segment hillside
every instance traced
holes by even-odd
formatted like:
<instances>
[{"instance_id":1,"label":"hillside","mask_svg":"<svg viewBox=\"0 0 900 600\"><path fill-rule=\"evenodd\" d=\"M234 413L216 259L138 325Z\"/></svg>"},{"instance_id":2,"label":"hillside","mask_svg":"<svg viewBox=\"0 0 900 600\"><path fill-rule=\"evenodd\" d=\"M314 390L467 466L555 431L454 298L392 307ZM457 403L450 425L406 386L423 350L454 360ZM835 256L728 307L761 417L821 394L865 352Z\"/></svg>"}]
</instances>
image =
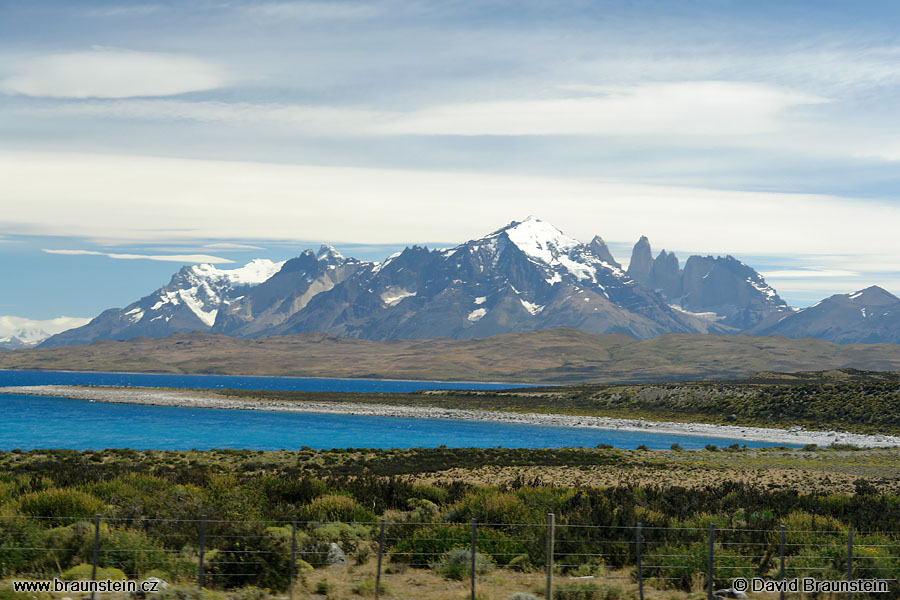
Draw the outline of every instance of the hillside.
<instances>
[{"instance_id":1,"label":"hillside","mask_svg":"<svg viewBox=\"0 0 900 600\"><path fill-rule=\"evenodd\" d=\"M619 334L592 334L572 328L559 328L465 340L440 339L375 341L341 338L320 333L312 333L247 340L212 334L175 334L165 338L140 338L124 341L102 341L87 345L0 352L0 369L105 371L358 378L387 378L441 380L505 381L544 383L598 382L646 382L676 380L735 379L763 371L785 372L853 368L880 371L900 371L900 344L837 344L815 339L792 339L776 336L669 334L641 341Z\"/></svg>"}]
</instances>

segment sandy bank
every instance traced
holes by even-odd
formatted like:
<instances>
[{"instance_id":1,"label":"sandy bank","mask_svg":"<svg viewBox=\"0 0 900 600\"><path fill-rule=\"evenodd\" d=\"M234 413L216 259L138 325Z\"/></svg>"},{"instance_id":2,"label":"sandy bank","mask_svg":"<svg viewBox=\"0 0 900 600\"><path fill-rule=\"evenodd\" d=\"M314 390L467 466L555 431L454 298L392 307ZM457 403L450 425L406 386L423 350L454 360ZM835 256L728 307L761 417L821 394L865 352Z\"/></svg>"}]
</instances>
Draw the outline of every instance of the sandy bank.
<instances>
[{"instance_id":1,"label":"sandy bank","mask_svg":"<svg viewBox=\"0 0 900 600\"><path fill-rule=\"evenodd\" d=\"M71 386L47 386L0 387L0 393L62 397L99 402L201 408L278 411L465 420L588 428L724 438L730 439L804 445L815 444L822 446L840 443L864 447L879 447L900 446L900 436L868 435L829 431L810 431L797 427L787 430L783 429L691 423L665 422L585 416L527 413L353 403L264 401L228 398L208 391L182 390L104 388Z\"/></svg>"}]
</instances>

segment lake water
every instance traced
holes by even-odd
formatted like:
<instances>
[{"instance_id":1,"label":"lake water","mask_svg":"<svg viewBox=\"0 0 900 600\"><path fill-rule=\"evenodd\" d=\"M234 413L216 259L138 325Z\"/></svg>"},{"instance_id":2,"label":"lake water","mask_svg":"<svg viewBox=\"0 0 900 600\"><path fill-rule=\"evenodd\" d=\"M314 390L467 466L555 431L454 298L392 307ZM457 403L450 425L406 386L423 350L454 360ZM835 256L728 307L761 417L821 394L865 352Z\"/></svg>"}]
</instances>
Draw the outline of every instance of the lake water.
<instances>
[{"instance_id":1,"label":"lake water","mask_svg":"<svg viewBox=\"0 0 900 600\"><path fill-rule=\"evenodd\" d=\"M686 448L701 448L709 444L727 446L732 440L696 436L452 420L169 407L98 403L60 398L0 394L0 450L48 448L91 449L119 448L180 450L220 448L259 449L339 448L476 447L539 448L574 447L594 447L602 442L621 448L633 448L642 443L651 448L667 448L675 442ZM506 389L513 384L494 384L289 378L204 376L18 371L0 371L0 386L62 384L120 385L211 389L226 388L283 390L388 392L428 389ZM776 444L740 441L750 447L772 446Z\"/></svg>"}]
</instances>

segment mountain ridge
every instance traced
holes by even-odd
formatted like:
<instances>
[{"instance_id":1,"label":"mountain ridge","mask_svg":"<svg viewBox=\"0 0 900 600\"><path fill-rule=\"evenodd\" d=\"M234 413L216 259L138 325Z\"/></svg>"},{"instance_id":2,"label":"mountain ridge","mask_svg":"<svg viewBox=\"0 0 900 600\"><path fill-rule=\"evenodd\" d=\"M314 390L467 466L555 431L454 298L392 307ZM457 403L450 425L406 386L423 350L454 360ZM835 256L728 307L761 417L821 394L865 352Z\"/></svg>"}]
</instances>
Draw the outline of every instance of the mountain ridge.
<instances>
[{"instance_id":1,"label":"mountain ridge","mask_svg":"<svg viewBox=\"0 0 900 600\"><path fill-rule=\"evenodd\" d=\"M654 259L649 239L643 235L633 249L631 263L623 270L599 235L584 243L531 215L478 238L444 249L410 246L379 263L347 258L328 245L278 264L261 258L229 272L209 265L184 266L167 285L122 309L109 309L84 326L52 336L41 344L46 347L87 343L100 339L128 339L139 336L162 337L178 332L203 331L248 339L322 331L344 337L376 340L443 337L461 339L570 326L592 333L621 333L644 340L668 333L782 334L791 337L817 336L842 343L900 341L900 323L888 318L867 320L862 327L852 311L831 311L843 321L836 327L824 327L812 307L795 312L756 270L732 256L691 256L682 264L674 253L662 249Z\"/></svg>"}]
</instances>

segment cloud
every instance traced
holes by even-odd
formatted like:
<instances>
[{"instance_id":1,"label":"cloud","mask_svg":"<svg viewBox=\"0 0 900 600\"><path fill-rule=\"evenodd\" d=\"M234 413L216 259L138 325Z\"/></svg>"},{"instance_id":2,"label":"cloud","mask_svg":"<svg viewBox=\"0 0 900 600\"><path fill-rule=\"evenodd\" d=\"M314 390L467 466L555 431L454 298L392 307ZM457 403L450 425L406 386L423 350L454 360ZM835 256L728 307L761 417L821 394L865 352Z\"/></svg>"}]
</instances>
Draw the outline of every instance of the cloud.
<instances>
[{"instance_id":1,"label":"cloud","mask_svg":"<svg viewBox=\"0 0 900 600\"><path fill-rule=\"evenodd\" d=\"M13 73L0 80L0 91L10 94L54 98L119 98L175 95L219 88L229 84L232 78L225 69L214 63L194 57L173 54L142 52L112 48L97 47L89 51L47 55L24 60Z\"/></svg>"},{"instance_id":2,"label":"cloud","mask_svg":"<svg viewBox=\"0 0 900 600\"><path fill-rule=\"evenodd\" d=\"M243 244L222 242L220 243L214 243L206 244L202 247L207 248L223 250L265 250L265 248L258 246Z\"/></svg>"},{"instance_id":3,"label":"cloud","mask_svg":"<svg viewBox=\"0 0 900 600\"><path fill-rule=\"evenodd\" d=\"M238 124L267 124L280 128L289 127L309 134L341 136L388 136L405 135L428 136L530 136L553 135L576 136L735 136L767 133L777 130L786 112L795 107L826 103L826 98L758 84L708 81L697 82L658 83L613 87L581 86L560 91L567 94L544 99L515 99L502 101L459 103L405 111L270 104L138 100L68 104L39 110L56 114L156 120L189 120Z\"/></svg>"},{"instance_id":4,"label":"cloud","mask_svg":"<svg viewBox=\"0 0 900 600\"><path fill-rule=\"evenodd\" d=\"M434 107L403 116L398 119L374 125L371 131L388 134L435 135L639 135L645 136L686 135L721 136L767 133L778 129L778 121L784 112L793 107L827 102L825 98L778 89L760 84L708 81L703 82L651 83L633 86L591 87L593 95L584 97L466 103Z\"/></svg>"},{"instance_id":5,"label":"cloud","mask_svg":"<svg viewBox=\"0 0 900 600\"><path fill-rule=\"evenodd\" d=\"M200 263L211 263L215 264L224 263L232 263L235 261L219 257L201 254L165 255L128 254L118 253L109 253L96 251L75 249L42 249L42 251L49 254L68 255L79 255L102 256L115 259L134 260L147 260L168 262L189 263L193 264Z\"/></svg>"},{"instance_id":6,"label":"cloud","mask_svg":"<svg viewBox=\"0 0 900 600\"><path fill-rule=\"evenodd\" d=\"M492 230L518 216L533 213L586 240L598 233L610 241L633 241L645 233L659 247L756 255L763 248L771 254L868 255L868 262L890 262L900 253L900 239L895 234L900 208L889 204L824 195L734 191L554 177L279 164L121 156L16 152L0 152L0 197L8 199L1 220L7 231L67 236L75 232L94 239L185 242L205 238L271 240L301 239L359 243L438 242L454 243Z\"/></svg>"}]
</instances>

